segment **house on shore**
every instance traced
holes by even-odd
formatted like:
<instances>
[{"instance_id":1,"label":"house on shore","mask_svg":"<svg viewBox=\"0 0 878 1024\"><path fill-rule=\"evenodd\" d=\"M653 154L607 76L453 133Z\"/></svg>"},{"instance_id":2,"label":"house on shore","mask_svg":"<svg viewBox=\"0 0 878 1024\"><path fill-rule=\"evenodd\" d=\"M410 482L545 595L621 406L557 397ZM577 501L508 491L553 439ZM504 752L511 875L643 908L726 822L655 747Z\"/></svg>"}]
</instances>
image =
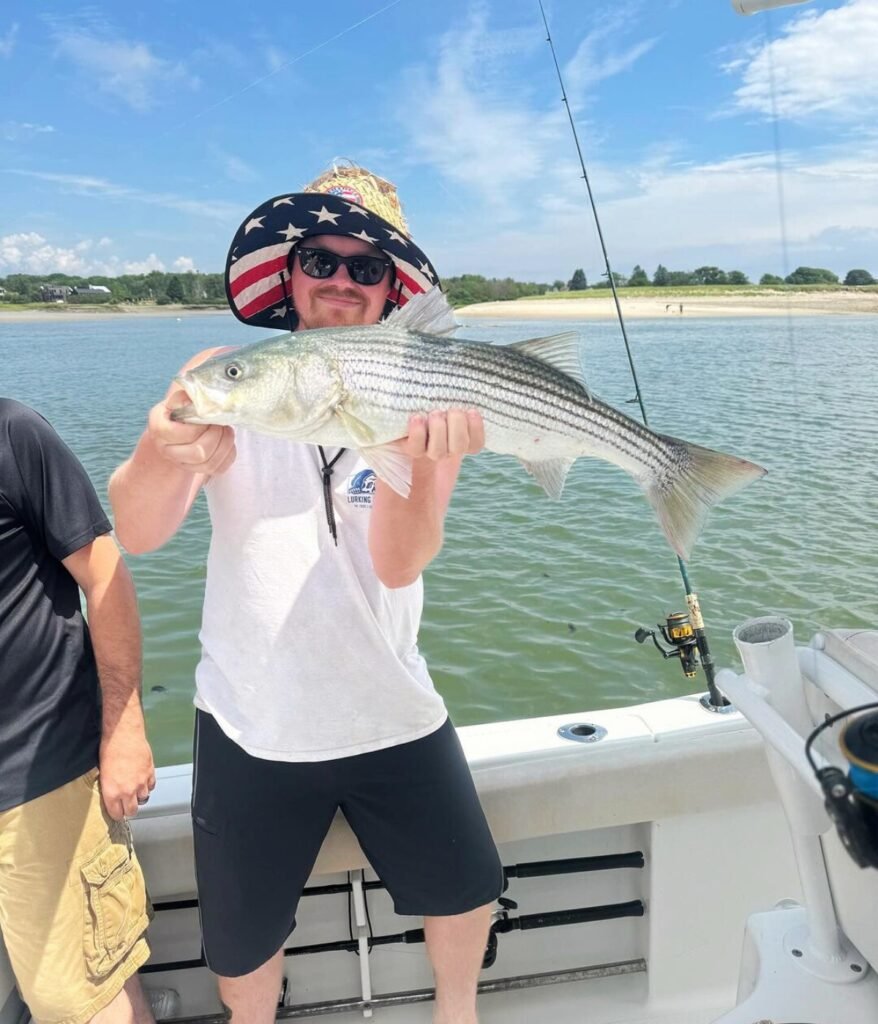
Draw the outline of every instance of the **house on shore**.
<instances>
[{"instance_id":1,"label":"house on shore","mask_svg":"<svg viewBox=\"0 0 878 1024\"><path fill-rule=\"evenodd\" d=\"M45 284L40 286L40 300L44 302L66 302L72 291L71 287L65 285Z\"/></svg>"},{"instance_id":2,"label":"house on shore","mask_svg":"<svg viewBox=\"0 0 878 1024\"><path fill-rule=\"evenodd\" d=\"M83 295L111 295L109 287L102 285L95 285L87 284L85 285L77 286L72 289L72 294Z\"/></svg>"}]
</instances>

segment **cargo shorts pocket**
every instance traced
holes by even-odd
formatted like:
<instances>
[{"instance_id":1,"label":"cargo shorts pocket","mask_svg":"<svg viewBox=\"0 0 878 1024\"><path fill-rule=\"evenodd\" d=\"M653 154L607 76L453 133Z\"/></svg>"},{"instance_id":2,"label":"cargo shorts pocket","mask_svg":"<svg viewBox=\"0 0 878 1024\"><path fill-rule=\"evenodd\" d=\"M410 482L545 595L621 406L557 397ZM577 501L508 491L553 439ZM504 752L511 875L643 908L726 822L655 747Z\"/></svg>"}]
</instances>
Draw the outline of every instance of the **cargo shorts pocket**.
<instances>
[{"instance_id":1,"label":"cargo shorts pocket","mask_svg":"<svg viewBox=\"0 0 878 1024\"><path fill-rule=\"evenodd\" d=\"M134 854L127 824L114 823L109 844L105 844L80 867L85 901L84 950L89 973L96 979L104 978L124 960L149 923L147 899L142 872Z\"/></svg>"}]
</instances>

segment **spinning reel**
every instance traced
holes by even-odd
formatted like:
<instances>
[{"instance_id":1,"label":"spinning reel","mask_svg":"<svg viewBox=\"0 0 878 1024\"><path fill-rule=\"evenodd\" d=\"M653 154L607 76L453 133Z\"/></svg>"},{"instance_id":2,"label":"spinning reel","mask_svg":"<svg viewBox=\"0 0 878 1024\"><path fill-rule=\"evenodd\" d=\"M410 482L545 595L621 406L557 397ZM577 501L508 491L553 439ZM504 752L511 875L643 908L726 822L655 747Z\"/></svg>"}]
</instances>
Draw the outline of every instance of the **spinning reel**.
<instances>
[{"instance_id":1,"label":"spinning reel","mask_svg":"<svg viewBox=\"0 0 878 1024\"><path fill-rule=\"evenodd\" d=\"M878 702L852 708L829 717L812 731L805 745L805 753L824 793L826 809L847 851L858 866L878 868ZM821 732L835 723L852 715L857 715L843 727L839 736L839 747L849 766L847 773L833 765L817 768L811 752L812 745Z\"/></svg>"},{"instance_id":2,"label":"spinning reel","mask_svg":"<svg viewBox=\"0 0 878 1024\"><path fill-rule=\"evenodd\" d=\"M679 658L684 675L688 678L695 677L698 666L698 640L688 614L680 612L668 615L665 624L658 624L657 627L666 643L670 645L670 649L664 648L658 641L655 631L640 627L635 634L635 640L642 645L649 637L664 659Z\"/></svg>"}]
</instances>

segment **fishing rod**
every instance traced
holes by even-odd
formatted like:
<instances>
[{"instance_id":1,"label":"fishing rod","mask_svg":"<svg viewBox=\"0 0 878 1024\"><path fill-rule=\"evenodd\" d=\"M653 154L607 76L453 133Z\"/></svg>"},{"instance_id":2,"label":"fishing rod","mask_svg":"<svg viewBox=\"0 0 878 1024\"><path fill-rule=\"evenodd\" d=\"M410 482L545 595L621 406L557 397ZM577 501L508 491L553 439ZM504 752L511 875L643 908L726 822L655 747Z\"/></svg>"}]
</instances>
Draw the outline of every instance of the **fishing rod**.
<instances>
[{"instance_id":1,"label":"fishing rod","mask_svg":"<svg viewBox=\"0 0 878 1024\"><path fill-rule=\"evenodd\" d=\"M670 647L666 649L659 643L654 631L640 628L634 635L639 644L651 637L654 644L664 658L678 658L685 676L691 678L695 677L699 657L704 670L708 694L701 698L702 706L717 713L731 708L729 701L721 694L715 683L716 669L711 652L698 596L691 584L685 562L677 555L678 567L685 591L688 613L674 613L668 616L665 624L657 627ZM583 179L585 183L601 249L609 286L611 290L640 410L644 426L649 424L619 297L586 165L551 32L542 0L538 0L540 10L566 110L578 157Z\"/></svg>"}]
</instances>

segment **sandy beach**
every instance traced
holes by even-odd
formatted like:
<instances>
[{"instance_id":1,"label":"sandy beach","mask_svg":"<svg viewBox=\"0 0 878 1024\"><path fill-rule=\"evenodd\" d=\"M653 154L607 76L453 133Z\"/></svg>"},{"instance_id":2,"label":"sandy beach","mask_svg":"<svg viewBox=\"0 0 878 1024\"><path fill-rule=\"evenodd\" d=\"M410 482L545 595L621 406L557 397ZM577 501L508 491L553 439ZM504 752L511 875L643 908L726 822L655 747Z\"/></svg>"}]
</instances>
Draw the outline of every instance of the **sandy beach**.
<instances>
[{"instance_id":1,"label":"sandy beach","mask_svg":"<svg viewBox=\"0 0 878 1024\"><path fill-rule=\"evenodd\" d=\"M655 296L642 295L626 297L623 290L619 294L622 312L625 319L664 318L684 316L691 318L745 317L826 316L878 314L878 292L852 289L841 291L781 292L705 295ZM616 311L612 295L586 298L529 298L500 302L482 303L458 308L456 312L461 318L536 319L591 319L616 318Z\"/></svg>"},{"instance_id":2,"label":"sandy beach","mask_svg":"<svg viewBox=\"0 0 878 1024\"><path fill-rule=\"evenodd\" d=\"M691 318L817 316L834 316L878 314L878 291L851 288L842 290L789 292L769 291L737 295L726 292L714 295L680 293L669 296L665 290L658 296L644 295L626 296L623 289L619 294L623 314L626 319L665 318L683 316ZM577 320L615 318L616 312L612 296L603 293L585 298L532 298L476 304L457 308L455 312L462 319L488 318L505 319L564 319ZM75 321L153 317L178 319L193 316L231 316L228 308L196 308L180 306L115 306L108 308L59 304L45 309L20 309L12 305L0 306L0 322Z\"/></svg>"},{"instance_id":3,"label":"sandy beach","mask_svg":"<svg viewBox=\"0 0 878 1024\"><path fill-rule=\"evenodd\" d=\"M171 305L159 306L115 306L111 308L80 305L59 305L42 309L21 309L11 305L0 306L0 324L11 322L75 322L91 320L124 319L139 317L150 317L178 319L193 316L232 316L231 311L227 308L195 308Z\"/></svg>"}]
</instances>

